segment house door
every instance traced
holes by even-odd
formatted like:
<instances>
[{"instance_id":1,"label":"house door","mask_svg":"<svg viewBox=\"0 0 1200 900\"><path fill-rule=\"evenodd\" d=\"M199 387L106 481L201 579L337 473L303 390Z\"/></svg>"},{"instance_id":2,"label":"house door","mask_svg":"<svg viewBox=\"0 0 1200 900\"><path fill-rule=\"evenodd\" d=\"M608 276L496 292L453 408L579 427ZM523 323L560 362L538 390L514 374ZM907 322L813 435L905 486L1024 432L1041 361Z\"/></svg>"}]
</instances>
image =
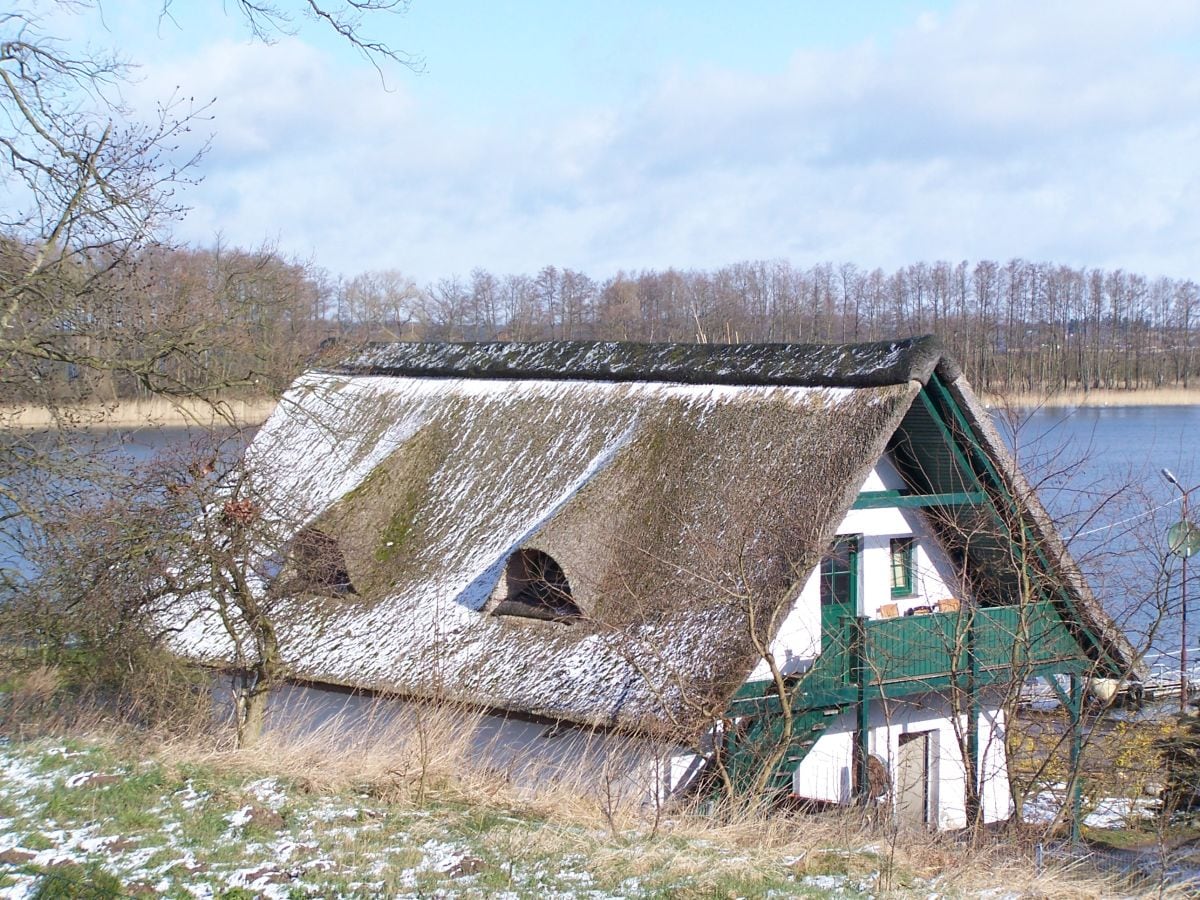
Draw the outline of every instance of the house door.
<instances>
[{"instance_id":1,"label":"house door","mask_svg":"<svg viewBox=\"0 0 1200 900\"><path fill-rule=\"evenodd\" d=\"M898 825L922 828L928 826L929 786L929 732L900 735L895 784L895 813Z\"/></svg>"},{"instance_id":2,"label":"house door","mask_svg":"<svg viewBox=\"0 0 1200 900\"><path fill-rule=\"evenodd\" d=\"M827 671L839 678L847 674L849 644L852 634L849 620L858 613L858 579L860 535L837 536L833 547L821 562L820 591L821 597L822 653L833 667Z\"/></svg>"}]
</instances>

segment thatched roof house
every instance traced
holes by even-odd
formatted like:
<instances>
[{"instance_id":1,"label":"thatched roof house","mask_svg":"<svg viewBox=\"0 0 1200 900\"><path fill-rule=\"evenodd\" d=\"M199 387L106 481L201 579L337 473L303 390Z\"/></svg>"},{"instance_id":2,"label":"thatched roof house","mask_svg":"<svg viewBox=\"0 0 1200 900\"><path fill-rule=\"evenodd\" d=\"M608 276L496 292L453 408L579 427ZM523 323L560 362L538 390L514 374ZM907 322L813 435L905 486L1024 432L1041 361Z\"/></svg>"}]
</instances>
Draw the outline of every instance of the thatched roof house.
<instances>
[{"instance_id":1,"label":"thatched roof house","mask_svg":"<svg viewBox=\"0 0 1200 900\"><path fill-rule=\"evenodd\" d=\"M959 371L931 337L860 345L640 345L591 342L379 345L298 378L246 453L266 511L293 534L285 571L263 575L263 589L281 596L281 645L293 676L312 681L463 701L485 707L597 726L703 728L748 676L879 460L888 454L915 495L987 497L987 504L956 504L937 519L941 540L963 569L980 604L1018 602L1021 589L1002 528L1023 528L1037 547L1025 560L1041 593L1065 609L1082 654L1110 672L1130 666L1133 652L1099 607ZM218 660L228 653L219 623L211 614L190 623L177 644L190 655Z\"/></svg>"}]
</instances>

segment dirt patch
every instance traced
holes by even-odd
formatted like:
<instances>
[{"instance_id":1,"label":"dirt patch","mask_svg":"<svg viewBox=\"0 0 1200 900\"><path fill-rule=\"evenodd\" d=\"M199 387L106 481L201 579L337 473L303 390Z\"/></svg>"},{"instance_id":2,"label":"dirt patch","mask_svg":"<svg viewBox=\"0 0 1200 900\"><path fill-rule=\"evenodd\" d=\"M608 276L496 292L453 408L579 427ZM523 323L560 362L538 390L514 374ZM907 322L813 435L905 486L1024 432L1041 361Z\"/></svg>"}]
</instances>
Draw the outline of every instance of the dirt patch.
<instances>
[{"instance_id":1,"label":"dirt patch","mask_svg":"<svg viewBox=\"0 0 1200 900\"><path fill-rule=\"evenodd\" d=\"M285 824L283 817L278 813L265 807L255 806L249 806L246 811L247 818L246 823L262 829L273 831L281 830Z\"/></svg>"},{"instance_id":2,"label":"dirt patch","mask_svg":"<svg viewBox=\"0 0 1200 900\"><path fill-rule=\"evenodd\" d=\"M261 869L249 872L244 876L248 884L256 884L260 882L264 882L268 884L277 884L289 882L295 880L295 876L291 873L268 866L261 868Z\"/></svg>"},{"instance_id":3,"label":"dirt patch","mask_svg":"<svg viewBox=\"0 0 1200 900\"><path fill-rule=\"evenodd\" d=\"M468 855L448 870L447 874L452 878L463 877L478 874L486 869L486 863L481 859Z\"/></svg>"}]
</instances>

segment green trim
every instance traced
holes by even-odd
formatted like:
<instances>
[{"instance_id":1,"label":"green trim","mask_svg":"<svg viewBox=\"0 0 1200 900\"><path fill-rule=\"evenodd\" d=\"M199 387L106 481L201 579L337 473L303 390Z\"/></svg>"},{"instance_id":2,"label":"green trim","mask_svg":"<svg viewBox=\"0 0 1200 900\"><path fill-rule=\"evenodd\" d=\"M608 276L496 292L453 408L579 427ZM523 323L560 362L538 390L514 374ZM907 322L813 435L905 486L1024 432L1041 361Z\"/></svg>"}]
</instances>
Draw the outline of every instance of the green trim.
<instances>
[{"instance_id":1,"label":"green trim","mask_svg":"<svg viewBox=\"0 0 1200 900\"><path fill-rule=\"evenodd\" d=\"M851 509L910 508L968 506L981 505L987 501L986 494L980 491L927 494L912 494L902 491L865 491L860 493L852 505Z\"/></svg>"},{"instance_id":2,"label":"green trim","mask_svg":"<svg viewBox=\"0 0 1200 900\"><path fill-rule=\"evenodd\" d=\"M969 449L1009 506L1022 530L1024 536L1047 576L1056 570L1047 556L1043 544L1032 532L1026 518L988 454L983 451L982 446L973 428L947 388L935 374L931 375L920 396L925 396L927 391L933 393L954 419L969 445ZM1108 653L1099 637L1087 626L1079 615L1074 599L1057 578L1053 578L1054 592L1062 603L1070 610L1073 623L1100 662L1107 663L1109 674L1119 674L1121 669ZM1028 569L1031 575L1038 575L1034 569ZM1044 579L1034 578L1039 585ZM1081 650L1086 653L1088 648L1081 646ZM1002 525L1004 520L996 514Z\"/></svg>"},{"instance_id":3,"label":"green trim","mask_svg":"<svg viewBox=\"0 0 1200 900\"><path fill-rule=\"evenodd\" d=\"M889 557L891 588L891 596L896 597L912 596L915 588L915 559L916 539L912 536L891 538L889 544Z\"/></svg>"}]
</instances>

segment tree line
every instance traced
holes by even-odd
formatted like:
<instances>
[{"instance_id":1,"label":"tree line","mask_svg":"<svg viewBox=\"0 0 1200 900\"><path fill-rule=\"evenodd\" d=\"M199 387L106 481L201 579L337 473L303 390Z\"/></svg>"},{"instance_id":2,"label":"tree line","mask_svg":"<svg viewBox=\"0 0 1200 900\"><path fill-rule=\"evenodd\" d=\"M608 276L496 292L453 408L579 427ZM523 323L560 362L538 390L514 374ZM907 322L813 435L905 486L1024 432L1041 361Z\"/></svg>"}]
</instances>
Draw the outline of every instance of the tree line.
<instances>
[{"instance_id":1,"label":"tree line","mask_svg":"<svg viewBox=\"0 0 1200 900\"><path fill-rule=\"evenodd\" d=\"M497 275L478 268L468 278L448 277L421 288L396 272L367 273L337 286L333 316L342 334L378 339L509 340L577 339L727 342L855 342L937 333L977 386L985 391L1188 387L1196 373L1195 320L1200 309L1200 289L1194 281L1019 260L983 262L919 262L891 272L825 263L802 269L786 261L742 262L710 270L646 270L598 280L570 268L545 267L535 275Z\"/></svg>"},{"instance_id":2,"label":"tree line","mask_svg":"<svg viewBox=\"0 0 1200 900\"><path fill-rule=\"evenodd\" d=\"M134 264L105 270L94 258L80 265L98 269L75 277L85 285L25 306L15 328L30 347L53 348L53 352L28 354L0 380L0 399L9 404L117 399L202 390L250 394L277 393L332 338L342 345L369 340L588 340L743 342L846 342L880 340L930 333L939 335L979 390L1001 392L1188 387L1196 377L1200 288L1195 281L1020 260L916 263L893 271L823 263L803 269L785 261L741 262L709 270L644 270L598 279L573 269L547 266L535 274L497 275L481 268L420 286L397 270L380 270L338 280L313 265L286 259L271 248L170 248L159 245L140 252ZM33 250L8 244L2 257L9 266L21 266ZM87 360L122 360L122 365L87 365Z\"/></svg>"}]
</instances>

